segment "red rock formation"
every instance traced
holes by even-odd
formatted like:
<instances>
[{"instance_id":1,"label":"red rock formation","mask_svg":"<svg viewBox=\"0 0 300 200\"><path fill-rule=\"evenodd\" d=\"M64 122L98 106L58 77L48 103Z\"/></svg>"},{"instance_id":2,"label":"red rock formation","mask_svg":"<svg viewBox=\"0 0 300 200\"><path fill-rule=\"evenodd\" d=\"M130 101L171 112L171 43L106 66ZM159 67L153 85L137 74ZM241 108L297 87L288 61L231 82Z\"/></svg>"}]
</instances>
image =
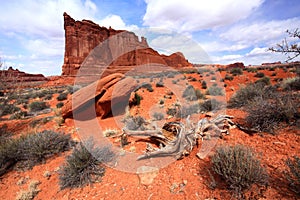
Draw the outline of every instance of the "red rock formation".
<instances>
[{"instance_id":1,"label":"red rock formation","mask_svg":"<svg viewBox=\"0 0 300 200\"><path fill-rule=\"evenodd\" d=\"M49 80L41 74L30 74L20 71L17 69L14 70L12 67L9 67L8 70L0 70L0 73L1 81L10 82L25 82L40 81L44 81Z\"/></svg>"},{"instance_id":2,"label":"red rock formation","mask_svg":"<svg viewBox=\"0 0 300 200\"><path fill-rule=\"evenodd\" d=\"M173 67L187 67L192 65L184 58L182 53L173 54L169 56L161 55L159 53L148 46L146 38L142 37L140 42L138 37L132 32L121 30L115 30L111 28L100 27L100 26L88 20L76 21L69 16L68 14L64 13L65 44L65 52L64 63L62 67L62 75L76 75L83 62L91 65L90 74L94 74L97 73L97 69L93 69L95 63L108 66L109 65L117 71L124 72L128 71L135 66L150 63L156 63L166 65ZM89 60L85 61L85 59L95 47L97 47L102 42L102 47L98 49L94 50L95 56ZM117 68L122 68L125 66L131 66L118 70Z\"/></svg>"},{"instance_id":3,"label":"red rock formation","mask_svg":"<svg viewBox=\"0 0 300 200\"><path fill-rule=\"evenodd\" d=\"M245 67L243 63L242 62L238 62L236 63L230 64L226 66L227 69L234 68L239 68L244 69Z\"/></svg>"},{"instance_id":4,"label":"red rock formation","mask_svg":"<svg viewBox=\"0 0 300 200\"><path fill-rule=\"evenodd\" d=\"M105 118L111 113L113 108L120 108L124 111L126 106L128 103L131 92L137 87L136 81L132 78L128 77L124 78L125 76L119 73L115 73L107 76L75 92L67 101L62 108L62 118L70 118L75 111L77 117L82 115L86 115L88 117L93 117L94 114L101 118ZM79 114L83 112L91 112L89 113ZM124 102L124 106L119 106Z\"/></svg>"}]
</instances>

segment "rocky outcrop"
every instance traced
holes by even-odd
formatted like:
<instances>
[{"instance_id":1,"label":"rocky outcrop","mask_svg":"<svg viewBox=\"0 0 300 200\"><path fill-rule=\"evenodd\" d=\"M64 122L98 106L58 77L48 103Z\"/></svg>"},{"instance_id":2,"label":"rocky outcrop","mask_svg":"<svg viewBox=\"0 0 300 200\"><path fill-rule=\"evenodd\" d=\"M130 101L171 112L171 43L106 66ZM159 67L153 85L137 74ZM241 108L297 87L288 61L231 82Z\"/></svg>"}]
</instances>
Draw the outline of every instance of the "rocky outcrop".
<instances>
[{"instance_id":1,"label":"rocky outcrop","mask_svg":"<svg viewBox=\"0 0 300 200\"><path fill-rule=\"evenodd\" d=\"M1 81L10 82L25 82L42 81L46 81L48 80L44 75L40 74L30 74L17 70L19 69L14 69L11 67L9 67L8 70L0 70L0 73Z\"/></svg>"},{"instance_id":2,"label":"rocky outcrop","mask_svg":"<svg viewBox=\"0 0 300 200\"><path fill-rule=\"evenodd\" d=\"M80 113L84 111L93 106L95 112L98 117L103 118L107 117L111 113L113 108L120 108L120 104L124 103L123 110L128 104L129 98L132 91L137 87L137 83L133 78L127 77L120 73L116 73L107 76L75 92L67 101L62 108L62 118L71 118L74 112Z\"/></svg>"},{"instance_id":3,"label":"rocky outcrop","mask_svg":"<svg viewBox=\"0 0 300 200\"><path fill-rule=\"evenodd\" d=\"M184 58L183 53L176 53L169 56L161 55L156 51L149 47L146 38L141 37L141 40L132 32L121 30L115 30L111 28L102 27L89 20L76 21L66 13L64 13L65 44L65 50L64 63L62 67L62 75L68 75L75 76L88 55L94 50L94 56L86 62L93 67L91 63L98 65L102 65L111 66L110 69L116 68L116 71L125 72L130 70L135 66L150 63L154 63L161 64L173 67L187 67L192 65ZM98 71L96 69L90 69L90 73L93 74ZM95 48L102 43L101 48L95 50ZM122 70L118 70L118 68L125 68Z\"/></svg>"},{"instance_id":4,"label":"rocky outcrop","mask_svg":"<svg viewBox=\"0 0 300 200\"><path fill-rule=\"evenodd\" d=\"M228 69L235 68L239 68L244 69L245 68L244 63L240 62L235 63L231 64L230 64L225 67Z\"/></svg>"}]
</instances>

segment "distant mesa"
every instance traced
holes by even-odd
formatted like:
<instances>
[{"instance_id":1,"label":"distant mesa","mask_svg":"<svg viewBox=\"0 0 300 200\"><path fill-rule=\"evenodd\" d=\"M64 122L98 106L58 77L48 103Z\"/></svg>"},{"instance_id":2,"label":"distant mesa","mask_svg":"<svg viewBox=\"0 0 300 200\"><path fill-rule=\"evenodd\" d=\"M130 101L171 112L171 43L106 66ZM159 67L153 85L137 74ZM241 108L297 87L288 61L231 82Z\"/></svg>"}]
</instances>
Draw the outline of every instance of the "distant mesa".
<instances>
[{"instance_id":1,"label":"distant mesa","mask_svg":"<svg viewBox=\"0 0 300 200\"><path fill-rule=\"evenodd\" d=\"M6 70L0 70L1 81L10 82L25 82L42 81L46 81L48 80L44 75L40 74L31 74L20 71L18 69L14 69L11 67L10 67Z\"/></svg>"},{"instance_id":2,"label":"distant mesa","mask_svg":"<svg viewBox=\"0 0 300 200\"><path fill-rule=\"evenodd\" d=\"M62 67L62 75L71 76L75 76L83 63L92 50L100 44L102 43L102 48L96 58L89 60L90 63L94 61L96 65L93 67L97 68L97 64L105 64L109 65L109 73L126 73L136 66L151 63L155 63L177 68L188 67L192 66L181 52L174 53L169 56L159 54L158 52L151 48L149 46L146 38L142 37L140 42L139 39L134 33L124 30L115 30L111 28L102 27L95 23L89 20L76 21L66 13L64 13L65 46L64 63ZM92 74L98 71L91 66L90 73ZM114 40L106 40L113 36L114 36Z\"/></svg>"}]
</instances>

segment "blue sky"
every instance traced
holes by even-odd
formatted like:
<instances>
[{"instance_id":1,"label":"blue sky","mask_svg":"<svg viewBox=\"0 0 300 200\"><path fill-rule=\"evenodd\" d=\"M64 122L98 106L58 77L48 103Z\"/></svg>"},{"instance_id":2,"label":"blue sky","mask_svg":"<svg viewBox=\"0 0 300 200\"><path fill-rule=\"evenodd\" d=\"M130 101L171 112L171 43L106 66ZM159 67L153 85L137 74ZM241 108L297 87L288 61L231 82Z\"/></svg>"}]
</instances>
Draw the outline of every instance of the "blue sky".
<instances>
[{"instance_id":1,"label":"blue sky","mask_svg":"<svg viewBox=\"0 0 300 200\"><path fill-rule=\"evenodd\" d=\"M102 26L110 26L115 29L124 29L136 32L139 36L146 35L149 45L163 53L169 53L179 51L183 52L190 61L195 63L208 62L199 55L199 51L204 50L207 54L210 62L224 64L232 63L238 61L254 65L266 62L285 61L286 55L272 53L267 51L268 47L274 46L287 36L285 32L288 29L292 30L300 27L300 7L299 0L254 0L248 1L232 0L139 0L40 0L6 1L2 0L1 4L0 31L0 57L6 66L11 66L30 73L42 73L46 75L60 75L63 62L64 46L63 12L68 12L75 20L90 19Z\"/></svg>"}]
</instances>

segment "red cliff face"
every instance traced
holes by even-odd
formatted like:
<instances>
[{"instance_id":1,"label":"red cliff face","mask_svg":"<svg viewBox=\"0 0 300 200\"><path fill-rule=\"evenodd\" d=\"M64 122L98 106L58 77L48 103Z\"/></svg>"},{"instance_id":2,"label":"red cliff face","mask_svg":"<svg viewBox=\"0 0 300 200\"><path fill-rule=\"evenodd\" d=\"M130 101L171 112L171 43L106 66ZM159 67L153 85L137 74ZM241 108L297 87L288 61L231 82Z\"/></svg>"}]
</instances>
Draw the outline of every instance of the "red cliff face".
<instances>
[{"instance_id":1,"label":"red cliff face","mask_svg":"<svg viewBox=\"0 0 300 200\"><path fill-rule=\"evenodd\" d=\"M115 30L111 28L101 27L93 22L88 20L76 21L70 17L67 13L64 13L65 44L65 50L64 63L62 67L62 75L68 75L75 76L84 61L87 62L94 62L93 57L86 61L85 59L95 47L102 43L103 49L99 49L100 53L97 56L97 62L104 63L117 72L125 73L135 66L150 63L156 63L174 67L187 67L192 65L184 58L183 54L179 53L173 54L169 56L161 55L156 51L149 47L147 43L146 38L142 37L140 42L138 37L132 32L121 30ZM91 69L91 73L97 71L95 70ZM114 38L111 40L106 40L112 37Z\"/></svg>"}]
</instances>

